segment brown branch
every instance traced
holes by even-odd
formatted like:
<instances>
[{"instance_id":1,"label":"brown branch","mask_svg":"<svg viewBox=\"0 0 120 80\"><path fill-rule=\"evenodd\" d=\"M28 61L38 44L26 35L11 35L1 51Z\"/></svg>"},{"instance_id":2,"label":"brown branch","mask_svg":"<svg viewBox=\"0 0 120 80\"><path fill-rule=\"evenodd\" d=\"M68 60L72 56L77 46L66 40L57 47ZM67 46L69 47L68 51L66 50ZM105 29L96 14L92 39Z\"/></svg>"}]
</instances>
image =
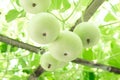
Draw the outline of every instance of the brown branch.
<instances>
[{"instance_id":1,"label":"brown branch","mask_svg":"<svg viewBox=\"0 0 120 80\"><path fill-rule=\"evenodd\" d=\"M115 73L116 74L120 74L120 68L118 68L111 66L106 65L98 63L92 62L78 58L72 61L73 62L79 64L80 64L91 67L101 69L106 71Z\"/></svg>"},{"instance_id":2,"label":"brown branch","mask_svg":"<svg viewBox=\"0 0 120 80\"><path fill-rule=\"evenodd\" d=\"M45 53L45 49L43 48L34 46L20 41L13 39L10 38L1 34L0 35L0 41L8 44L13 46L27 50L37 53L41 53L41 54ZM39 67L35 70L33 74L31 74L28 80L37 80L37 76L38 78L40 74L41 75L44 71L41 66L37 66Z\"/></svg>"},{"instance_id":3,"label":"brown branch","mask_svg":"<svg viewBox=\"0 0 120 80\"><path fill-rule=\"evenodd\" d=\"M106 71L115 73L116 74L120 74L120 68L117 68L115 67L102 64L93 62L91 61L84 60L79 58L76 59L71 62L75 63L87 66L94 68L96 68L101 69ZM31 74L28 80L37 80L37 79L39 76L40 75L45 71L41 66L38 66L36 70L35 70L33 74Z\"/></svg>"},{"instance_id":4,"label":"brown branch","mask_svg":"<svg viewBox=\"0 0 120 80\"><path fill-rule=\"evenodd\" d=\"M76 21L75 25L71 27L70 31L73 31L76 26L77 25L83 21L81 20L87 21L91 18L96 11L101 5L105 0L93 0L88 6L84 12L83 16Z\"/></svg>"},{"instance_id":5,"label":"brown branch","mask_svg":"<svg viewBox=\"0 0 120 80\"><path fill-rule=\"evenodd\" d=\"M30 45L26 43L15 40L2 35L0 35L0 41L3 42L4 42L11 45L21 48L31 51L36 52L34 53L38 53L40 50L42 55L45 51L46 50L41 48L41 51L40 48L32 45ZM103 65L105 64L96 63L89 61L81 59L76 59L71 62L73 62L78 64L82 64L83 65L92 67L97 68L111 72L113 72L117 74L120 74L120 69L118 68L116 68L111 66ZM38 68L33 72L34 73L30 75L29 80L37 80L37 76L38 78L40 74L41 75L44 71L41 66L36 67Z\"/></svg>"},{"instance_id":6,"label":"brown branch","mask_svg":"<svg viewBox=\"0 0 120 80\"><path fill-rule=\"evenodd\" d=\"M37 47L23 42L18 41L14 39L12 39L6 36L0 34L0 41L6 43L10 45L15 46L19 48L25 49L33 52L38 53L40 52L41 54L45 52L45 49L41 48L42 47Z\"/></svg>"},{"instance_id":7,"label":"brown branch","mask_svg":"<svg viewBox=\"0 0 120 80\"><path fill-rule=\"evenodd\" d=\"M40 66L36 67L38 68L33 72L33 75L32 73L28 79L29 80L37 80L37 79L44 71L44 69Z\"/></svg>"}]
</instances>

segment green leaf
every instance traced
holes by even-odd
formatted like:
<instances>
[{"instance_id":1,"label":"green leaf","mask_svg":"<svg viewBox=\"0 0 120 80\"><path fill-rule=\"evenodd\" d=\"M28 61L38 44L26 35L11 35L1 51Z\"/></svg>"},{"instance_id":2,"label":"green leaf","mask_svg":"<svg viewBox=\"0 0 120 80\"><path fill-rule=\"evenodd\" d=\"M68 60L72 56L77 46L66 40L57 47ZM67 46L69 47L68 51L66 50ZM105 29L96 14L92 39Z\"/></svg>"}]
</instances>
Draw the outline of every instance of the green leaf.
<instances>
[{"instance_id":1,"label":"green leaf","mask_svg":"<svg viewBox=\"0 0 120 80\"><path fill-rule=\"evenodd\" d=\"M16 3L19 7L20 5L19 0L16 0Z\"/></svg>"},{"instance_id":2,"label":"green leaf","mask_svg":"<svg viewBox=\"0 0 120 80\"><path fill-rule=\"evenodd\" d=\"M119 9L120 5L120 3L114 4L113 4L109 2L110 6L111 6L111 10L116 14L116 12L120 11L120 7Z\"/></svg>"},{"instance_id":3,"label":"green leaf","mask_svg":"<svg viewBox=\"0 0 120 80\"><path fill-rule=\"evenodd\" d=\"M32 69L23 69L23 72L29 74L31 74L33 72Z\"/></svg>"},{"instance_id":4,"label":"green leaf","mask_svg":"<svg viewBox=\"0 0 120 80\"><path fill-rule=\"evenodd\" d=\"M28 56L30 57L28 58L32 59L29 63L29 64L31 67L35 66L39 66L40 61L40 57L39 54L33 54Z\"/></svg>"},{"instance_id":5,"label":"green leaf","mask_svg":"<svg viewBox=\"0 0 120 80\"><path fill-rule=\"evenodd\" d=\"M28 61L23 57L24 58L19 58L19 64L23 66L21 67L26 67L27 66L26 62Z\"/></svg>"},{"instance_id":6,"label":"green leaf","mask_svg":"<svg viewBox=\"0 0 120 80\"><path fill-rule=\"evenodd\" d=\"M95 80L119 80L120 76L113 73L112 73L105 71L103 72L99 72L97 76L99 78L97 79Z\"/></svg>"},{"instance_id":7,"label":"green leaf","mask_svg":"<svg viewBox=\"0 0 120 80\"><path fill-rule=\"evenodd\" d=\"M109 56L111 56L108 61L109 64L116 67L120 68L120 45L117 43L120 43L115 40L114 39L111 43L111 55Z\"/></svg>"},{"instance_id":8,"label":"green leaf","mask_svg":"<svg viewBox=\"0 0 120 80\"><path fill-rule=\"evenodd\" d=\"M27 77L25 76L20 76L15 75L11 76L12 77L8 80L27 80Z\"/></svg>"},{"instance_id":9,"label":"green leaf","mask_svg":"<svg viewBox=\"0 0 120 80\"><path fill-rule=\"evenodd\" d=\"M108 13L104 19L106 22L116 20L116 18L110 13Z\"/></svg>"},{"instance_id":10,"label":"green leaf","mask_svg":"<svg viewBox=\"0 0 120 80\"><path fill-rule=\"evenodd\" d=\"M12 76L9 80L20 80L20 77L19 77L15 75L16 76Z\"/></svg>"},{"instance_id":11,"label":"green leaf","mask_svg":"<svg viewBox=\"0 0 120 80\"><path fill-rule=\"evenodd\" d=\"M108 61L108 64L115 67L120 68L120 55L116 55L118 56L111 57Z\"/></svg>"},{"instance_id":12,"label":"green leaf","mask_svg":"<svg viewBox=\"0 0 120 80\"><path fill-rule=\"evenodd\" d=\"M117 28L114 27L110 25L108 27L102 26L100 28L102 34L107 36L111 36L112 37L115 33L117 29ZM109 29L108 30L108 28L109 28Z\"/></svg>"},{"instance_id":13,"label":"green leaf","mask_svg":"<svg viewBox=\"0 0 120 80\"><path fill-rule=\"evenodd\" d=\"M62 1L63 0L52 0L52 3L50 7L51 11L53 9L60 9L60 8Z\"/></svg>"},{"instance_id":14,"label":"green leaf","mask_svg":"<svg viewBox=\"0 0 120 80\"><path fill-rule=\"evenodd\" d=\"M89 75L89 80L95 80L95 76L94 72L90 72L88 73Z\"/></svg>"},{"instance_id":15,"label":"green leaf","mask_svg":"<svg viewBox=\"0 0 120 80\"><path fill-rule=\"evenodd\" d=\"M115 40L114 39L111 43L111 50L113 54L118 53L120 53L120 45L117 43L120 43Z\"/></svg>"},{"instance_id":16,"label":"green leaf","mask_svg":"<svg viewBox=\"0 0 120 80\"><path fill-rule=\"evenodd\" d=\"M20 13L18 17L21 18L21 17L25 17L26 16L26 12L23 10L21 11L20 12Z\"/></svg>"},{"instance_id":17,"label":"green leaf","mask_svg":"<svg viewBox=\"0 0 120 80\"><path fill-rule=\"evenodd\" d=\"M63 12L64 11L70 8L71 5L70 4L68 0L52 0L52 3L49 9L51 10L55 9Z\"/></svg>"},{"instance_id":18,"label":"green leaf","mask_svg":"<svg viewBox=\"0 0 120 80\"><path fill-rule=\"evenodd\" d=\"M70 4L68 1L69 0L62 0L63 2L62 1L63 7L61 11L63 12L68 9L69 9L71 5Z\"/></svg>"},{"instance_id":19,"label":"green leaf","mask_svg":"<svg viewBox=\"0 0 120 80\"><path fill-rule=\"evenodd\" d=\"M80 0L81 4L81 5L86 6L87 6L93 1L91 0Z\"/></svg>"},{"instance_id":20,"label":"green leaf","mask_svg":"<svg viewBox=\"0 0 120 80\"><path fill-rule=\"evenodd\" d=\"M92 50L90 49L88 50L84 50L82 54L83 58L83 59L88 60L93 60L94 58L94 54Z\"/></svg>"},{"instance_id":21,"label":"green leaf","mask_svg":"<svg viewBox=\"0 0 120 80\"><path fill-rule=\"evenodd\" d=\"M13 46L11 46L10 51L10 52L14 52L18 50L18 48Z\"/></svg>"},{"instance_id":22,"label":"green leaf","mask_svg":"<svg viewBox=\"0 0 120 80\"><path fill-rule=\"evenodd\" d=\"M7 51L7 44L3 43L1 43L0 46L0 52L4 53L5 52Z\"/></svg>"},{"instance_id":23,"label":"green leaf","mask_svg":"<svg viewBox=\"0 0 120 80\"><path fill-rule=\"evenodd\" d=\"M95 76L94 72L83 71L85 72L83 72L84 74L84 80L95 80Z\"/></svg>"},{"instance_id":24,"label":"green leaf","mask_svg":"<svg viewBox=\"0 0 120 80\"><path fill-rule=\"evenodd\" d=\"M13 9L9 11L5 16L7 22L10 22L17 18L20 13L15 9Z\"/></svg>"}]
</instances>

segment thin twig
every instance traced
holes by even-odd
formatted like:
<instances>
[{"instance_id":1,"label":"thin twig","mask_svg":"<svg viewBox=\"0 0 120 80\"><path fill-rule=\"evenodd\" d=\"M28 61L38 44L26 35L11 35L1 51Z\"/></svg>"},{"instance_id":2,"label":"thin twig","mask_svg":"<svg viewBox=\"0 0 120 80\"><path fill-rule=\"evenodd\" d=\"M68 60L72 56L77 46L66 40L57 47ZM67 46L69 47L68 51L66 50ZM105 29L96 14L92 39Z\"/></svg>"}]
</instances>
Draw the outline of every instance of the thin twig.
<instances>
[{"instance_id":1,"label":"thin twig","mask_svg":"<svg viewBox=\"0 0 120 80\"><path fill-rule=\"evenodd\" d=\"M91 18L96 11L101 5L105 0L93 0L88 6L84 12L83 16L76 21L75 25L71 27L70 31L73 31L76 26L77 25L83 21L81 20L87 21Z\"/></svg>"},{"instance_id":2,"label":"thin twig","mask_svg":"<svg viewBox=\"0 0 120 80\"><path fill-rule=\"evenodd\" d=\"M100 25L103 26L107 26L116 24L120 24L120 21L113 21L115 22L110 22L106 24Z\"/></svg>"}]
</instances>

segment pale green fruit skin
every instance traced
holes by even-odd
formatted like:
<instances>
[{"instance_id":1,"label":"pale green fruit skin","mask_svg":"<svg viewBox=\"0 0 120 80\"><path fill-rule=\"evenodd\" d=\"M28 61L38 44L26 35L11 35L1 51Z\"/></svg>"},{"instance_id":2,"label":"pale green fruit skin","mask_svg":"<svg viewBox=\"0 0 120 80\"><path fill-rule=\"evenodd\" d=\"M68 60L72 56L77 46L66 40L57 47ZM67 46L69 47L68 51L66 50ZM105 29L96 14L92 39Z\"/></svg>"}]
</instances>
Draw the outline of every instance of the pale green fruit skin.
<instances>
[{"instance_id":1,"label":"pale green fruit skin","mask_svg":"<svg viewBox=\"0 0 120 80\"><path fill-rule=\"evenodd\" d=\"M79 24L78 24L74 30L73 32L75 32L78 36L79 34L79 36L81 39L83 43L83 46L86 48L92 47L93 46L99 42L100 36L100 31L98 27L99 26L94 25L96 24L92 22L83 22ZM89 40L88 41L88 39L89 39Z\"/></svg>"},{"instance_id":2,"label":"pale green fruit skin","mask_svg":"<svg viewBox=\"0 0 120 80\"><path fill-rule=\"evenodd\" d=\"M59 36L56 40L57 41L55 41L50 44L49 43L49 48L48 48L52 56L56 59L60 61L67 62L71 61L77 58L82 51L83 46L82 48L82 42L78 35L75 34L75 33L68 31L64 31L62 32L61 32ZM67 53L67 55L64 54Z\"/></svg>"},{"instance_id":3,"label":"pale green fruit skin","mask_svg":"<svg viewBox=\"0 0 120 80\"><path fill-rule=\"evenodd\" d=\"M51 0L20 0L20 4L26 12L28 12L34 14L46 11L50 5L51 4ZM33 3L37 4L36 5L36 6L33 7Z\"/></svg>"},{"instance_id":4,"label":"pale green fruit skin","mask_svg":"<svg viewBox=\"0 0 120 80\"><path fill-rule=\"evenodd\" d=\"M42 44L47 44L55 40L58 36L60 32L61 23L56 19L58 18L56 18L52 15L48 13L47 13L43 12L45 13L40 13L34 16L30 21L29 26L27 32L28 30L28 34L31 39L37 43ZM42 35L45 33L46 33L46 36Z\"/></svg>"},{"instance_id":5,"label":"pale green fruit skin","mask_svg":"<svg viewBox=\"0 0 120 80\"><path fill-rule=\"evenodd\" d=\"M45 53L41 56L41 58L40 58L40 63L42 68L47 71L54 71L57 70L58 68L61 68L66 65L67 63L59 61L52 57L49 53ZM49 64L51 64L49 65ZM51 65L51 66L50 66Z\"/></svg>"}]
</instances>

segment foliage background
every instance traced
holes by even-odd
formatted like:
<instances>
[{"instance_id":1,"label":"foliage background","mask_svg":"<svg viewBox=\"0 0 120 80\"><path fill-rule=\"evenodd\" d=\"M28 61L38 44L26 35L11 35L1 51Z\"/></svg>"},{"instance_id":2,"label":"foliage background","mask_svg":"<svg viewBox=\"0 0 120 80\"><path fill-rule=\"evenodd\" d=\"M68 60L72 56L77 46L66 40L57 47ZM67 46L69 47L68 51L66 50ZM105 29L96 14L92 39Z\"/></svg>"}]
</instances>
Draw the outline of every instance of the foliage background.
<instances>
[{"instance_id":1,"label":"foliage background","mask_svg":"<svg viewBox=\"0 0 120 80\"><path fill-rule=\"evenodd\" d=\"M101 39L97 45L91 48L86 49L85 48L83 52L79 57L86 60L93 61L104 64L114 66L118 68L120 68L120 1L118 0L106 0L90 19L89 21L94 21L99 26L101 33ZM36 54L32 52L12 46L2 42L0 42L0 79L3 80L27 80L27 77L34 72L34 68L35 70L39 64L40 60L40 54ZM26 13L23 9L19 4L19 0L0 0L0 34L2 34L14 39L30 44L37 46L43 46L36 43L31 42L26 31L29 20L33 15L33 14ZM102 69L92 68L87 66L75 64L70 62L68 65L61 69L59 69L54 72L44 72L41 76L40 74L39 80L120 80L120 75L101 70ZM89 5L92 0L52 0L52 3L48 11L50 13L57 17L63 24L62 28L65 29L69 29L73 26L77 19L81 17L84 13L85 8Z\"/></svg>"}]
</instances>

